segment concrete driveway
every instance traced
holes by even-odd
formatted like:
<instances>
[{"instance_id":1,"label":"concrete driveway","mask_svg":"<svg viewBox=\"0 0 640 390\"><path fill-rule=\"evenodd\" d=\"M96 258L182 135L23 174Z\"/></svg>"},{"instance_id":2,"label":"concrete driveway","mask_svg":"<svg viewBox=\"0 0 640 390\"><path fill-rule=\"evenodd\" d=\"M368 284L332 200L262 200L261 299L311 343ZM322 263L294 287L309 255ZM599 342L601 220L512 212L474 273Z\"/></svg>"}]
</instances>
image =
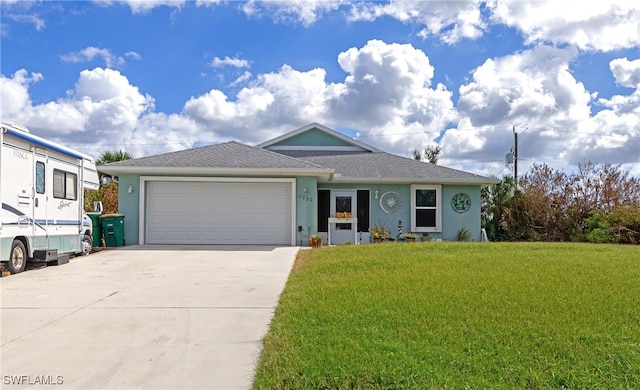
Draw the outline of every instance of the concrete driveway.
<instances>
[{"instance_id":1,"label":"concrete driveway","mask_svg":"<svg viewBox=\"0 0 640 390\"><path fill-rule=\"evenodd\" d=\"M1 290L0 387L9 388L112 389L250 389L255 366L262 347L261 339L266 332L298 250L294 247L156 246L134 246L110 250L71 260L70 264L28 271L0 279Z\"/></svg>"}]
</instances>

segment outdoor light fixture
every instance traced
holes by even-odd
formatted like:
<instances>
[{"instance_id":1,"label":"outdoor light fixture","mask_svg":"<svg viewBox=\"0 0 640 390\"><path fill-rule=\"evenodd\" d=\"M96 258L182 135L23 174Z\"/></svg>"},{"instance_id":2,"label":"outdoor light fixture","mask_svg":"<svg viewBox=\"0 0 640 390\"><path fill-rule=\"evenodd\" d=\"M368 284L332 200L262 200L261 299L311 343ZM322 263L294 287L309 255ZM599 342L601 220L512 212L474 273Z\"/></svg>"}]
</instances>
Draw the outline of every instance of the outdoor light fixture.
<instances>
[{"instance_id":1,"label":"outdoor light fixture","mask_svg":"<svg viewBox=\"0 0 640 390\"><path fill-rule=\"evenodd\" d=\"M375 190L375 194L374 195L375 199L378 199L379 195L379 190Z\"/></svg>"},{"instance_id":2,"label":"outdoor light fixture","mask_svg":"<svg viewBox=\"0 0 640 390\"><path fill-rule=\"evenodd\" d=\"M129 185L127 191L130 195L131 194L134 192L134 189L132 185Z\"/></svg>"},{"instance_id":3,"label":"outdoor light fixture","mask_svg":"<svg viewBox=\"0 0 640 390\"><path fill-rule=\"evenodd\" d=\"M307 189L305 188L303 188L302 195L306 197L307 195Z\"/></svg>"}]
</instances>

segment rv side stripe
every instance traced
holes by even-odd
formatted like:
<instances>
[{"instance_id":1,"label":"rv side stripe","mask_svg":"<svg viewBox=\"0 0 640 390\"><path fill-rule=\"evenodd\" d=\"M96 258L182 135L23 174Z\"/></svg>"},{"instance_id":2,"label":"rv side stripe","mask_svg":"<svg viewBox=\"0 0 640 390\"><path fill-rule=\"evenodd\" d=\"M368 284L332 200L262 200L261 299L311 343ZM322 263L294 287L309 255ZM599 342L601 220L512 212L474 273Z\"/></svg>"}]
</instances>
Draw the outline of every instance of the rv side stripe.
<instances>
[{"instance_id":1,"label":"rv side stripe","mask_svg":"<svg viewBox=\"0 0 640 390\"><path fill-rule=\"evenodd\" d=\"M41 229L46 231L46 229L31 218L27 216L19 210L5 203L2 203L2 209L6 210L18 216L19 217L24 217L29 224L34 224ZM20 223L17 222L13 223L4 223L2 224L9 225L17 225Z\"/></svg>"},{"instance_id":2,"label":"rv side stripe","mask_svg":"<svg viewBox=\"0 0 640 390\"><path fill-rule=\"evenodd\" d=\"M38 224L51 226L52 225L79 225L81 221L77 220L63 220L43 219L38 219L34 221Z\"/></svg>"}]
</instances>

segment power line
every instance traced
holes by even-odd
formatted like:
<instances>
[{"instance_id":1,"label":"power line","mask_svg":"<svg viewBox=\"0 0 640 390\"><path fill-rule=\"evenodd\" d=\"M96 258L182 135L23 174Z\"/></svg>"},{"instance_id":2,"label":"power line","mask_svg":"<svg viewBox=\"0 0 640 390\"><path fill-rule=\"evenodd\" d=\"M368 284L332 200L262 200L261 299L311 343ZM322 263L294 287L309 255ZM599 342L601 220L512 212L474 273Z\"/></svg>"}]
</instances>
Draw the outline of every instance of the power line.
<instances>
[{"instance_id":1,"label":"power line","mask_svg":"<svg viewBox=\"0 0 640 390\"><path fill-rule=\"evenodd\" d=\"M571 130L561 130L554 128L525 128L525 130L520 133L522 135L528 130L553 131L554 132L572 134L578 134L598 136L606 136L613 135L609 132L605 133L605 132L600 133L598 132L591 132ZM640 139L640 136L635 136L628 134L622 135L632 139Z\"/></svg>"}]
</instances>

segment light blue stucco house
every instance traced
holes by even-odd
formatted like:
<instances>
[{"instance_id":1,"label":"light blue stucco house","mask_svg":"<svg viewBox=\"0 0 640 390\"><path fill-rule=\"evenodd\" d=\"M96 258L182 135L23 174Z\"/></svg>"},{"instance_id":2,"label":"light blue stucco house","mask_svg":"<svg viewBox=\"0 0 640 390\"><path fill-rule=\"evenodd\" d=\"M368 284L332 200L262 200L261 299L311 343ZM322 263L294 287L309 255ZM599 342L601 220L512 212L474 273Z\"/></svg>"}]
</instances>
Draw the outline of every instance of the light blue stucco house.
<instances>
[{"instance_id":1,"label":"light blue stucco house","mask_svg":"<svg viewBox=\"0 0 640 390\"><path fill-rule=\"evenodd\" d=\"M317 231L333 244L351 242L370 243L370 231L375 224L383 224L396 236L400 225L403 232L428 233L432 239L455 240L459 229L468 228L472 240L481 240L481 187L498 183L498 180L390 154L358 141L317 123L313 123L255 146L230 142L103 165L98 168L101 173L119 177L119 211L125 215L125 243L130 244L240 244L307 245L307 237ZM336 213L351 213L350 220L335 220Z\"/></svg>"}]
</instances>

